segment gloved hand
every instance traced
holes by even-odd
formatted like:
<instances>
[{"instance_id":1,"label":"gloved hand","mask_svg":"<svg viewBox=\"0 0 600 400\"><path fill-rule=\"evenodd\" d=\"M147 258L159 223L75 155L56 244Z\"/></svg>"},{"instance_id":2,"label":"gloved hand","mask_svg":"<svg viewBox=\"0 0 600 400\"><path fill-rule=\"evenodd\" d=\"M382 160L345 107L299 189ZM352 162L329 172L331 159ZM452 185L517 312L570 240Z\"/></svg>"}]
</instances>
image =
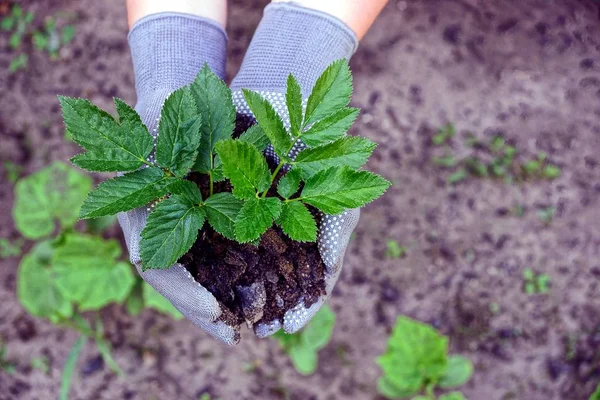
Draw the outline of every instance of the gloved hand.
<instances>
[{"instance_id":1,"label":"gloved hand","mask_svg":"<svg viewBox=\"0 0 600 400\"><path fill-rule=\"evenodd\" d=\"M215 75L224 78L227 36L218 24L207 19L185 14L171 13L160 13L143 18L133 26L128 38L132 56L137 96L137 104L135 108L152 134L156 135L161 108L165 100L172 91L191 83L204 64L208 63ZM131 261L136 267L141 277L166 298L187 318L216 338L228 344L233 344L239 342L239 326L229 326L219 319L222 313L221 307L213 295L198 283L184 267L178 263L171 268L163 270L149 270L142 273L140 251L140 235L145 225L149 210L144 207L125 213L120 213L118 217L129 251Z\"/></svg>"},{"instance_id":2,"label":"gloved hand","mask_svg":"<svg viewBox=\"0 0 600 400\"><path fill-rule=\"evenodd\" d=\"M233 99L239 114L252 115L240 89L250 89L258 92L271 103L289 129L289 116L287 112L285 97L287 76L291 73L298 79L305 101L310 93L318 77L331 62L343 58L350 58L356 48L358 41L353 31L338 19L326 14L288 3L272 3L265 8L264 15L255 33L238 74L231 84ZM303 327L316 313L331 294L340 273L346 248L352 232L357 224L360 213L358 209L354 209L337 216L324 216L319 228L318 239L319 249L326 268L326 294L307 309L301 300L297 306L286 312L283 321L283 330L288 333L294 333ZM281 321L277 321L255 325L255 332L260 338L272 335L282 327ZM293 149L290 155L295 155L301 149ZM274 156L274 153L267 150L267 156Z\"/></svg>"}]
</instances>

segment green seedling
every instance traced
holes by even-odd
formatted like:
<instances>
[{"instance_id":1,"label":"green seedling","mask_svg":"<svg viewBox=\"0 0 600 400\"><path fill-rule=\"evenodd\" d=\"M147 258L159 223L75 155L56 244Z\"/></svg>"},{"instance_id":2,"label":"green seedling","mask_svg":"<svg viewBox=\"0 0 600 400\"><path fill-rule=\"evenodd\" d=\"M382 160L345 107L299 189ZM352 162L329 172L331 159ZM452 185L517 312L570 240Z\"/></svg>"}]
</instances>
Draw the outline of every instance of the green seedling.
<instances>
[{"instance_id":1,"label":"green seedling","mask_svg":"<svg viewBox=\"0 0 600 400\"><path fill-rule=\"evenodd\" d=\"M5 161L3 164L4 169L4 173L9 182L13 184L15 184L19 178L21 174L23 167L15 163L9 161Z\"/></svg>"},{"instance_id":2,"label":"green seedling","mask_svg":"<svg viewBox=\"0 0 600 400\"><path fill-rule=\"evenodd\" d=\"M288 335L280 331L273 336L278 339L281 346L289 356L297 372L303 375L310 375L315 372L318 364L318 352L326 346L330 341L335 323L335 314L328 305L324 305L309 323L299 332L292 335Z\"/></svg>"},{"instance_id":3,"label":"green seedling","mask_svg":"<svg viewBox=\"0 0 600 400\"><path fill-rule=\"evenodd\" d=\"M439 146L446 144L454 137L455 133L455 128L453 124L449 123L438 130L437 134L433 136L432 141L434 145Z\"/></svg>"},{"instance_id":4,"label":"green seedling","mask_svg":"<svg viewBox=\"0 0 600 400\"><path fill-rule=\"evenodd\" d=\"M38 50L47 52L51 59L58 59L60 48L70 43L74 39L75 33L75 27L72 25L66 25L59 29L57 25L55 17L46 17L44 24L44 31L35 31L32 36L32 40L34 47Z\"/></svg>"},{"instance_id":5,"label":"green seedling","mask_svg":"<svg viewBox=\"0 0 600 400\"><path fill-rule=\"evenodd\" d=\"M553 220L556 213L556 208L552 206L547 207L543 208L537 210L537 215L540 220L546 224L550 224Z\"/></svg>"},{"instance_id":6,"label":"green seedling","mask_svg":"<svg viewBox=\"0 0 600 400\"><path fill-rule=\"evenodd\" d=\"M527 268L523 270L524 289L525 293L530 295L535 294L545 294L549 292L550 280L551 280L549 275L544 273L536 274L531 268Z\"/></svg>"},{"instance_id":7,"label":"green seedling","mask_svg":"<svg viewBox=\"0 0 600 400\"><path fill-rule=\"evenodd\" d=\"M9 41L9 46L15 50L20 47L26 34L28 27L34 20L34 13L30 11L24 12L22 8L19 4L15 4L12 8L10 14L3 18L0 23L2 30L12 32Z\"/></svg>"},{"instance_id":8,"label":"green seedling","mask_svg":"<svg viewBox=\"0 0 600 400\"><path fill-rule=\"evenodd\" d=\"M99 313L101 309L113 303L123 303L130 297L137 279L130 264L120 260L123 256L120 244L115 240L106 240L99 236L78 232L74 228L81 204L92 185L90 177L60 162L56 162L18 181L15 187L15 198L13 213L14 223L23 237L37 242L29 253L21 258L17 276L17 293L19 301L27 312L34 316L47 319L56 325L73 329L93 342L109 367L116 373L121 373L111 354L109 342L104 338L102 322L98 318L93 325L82 316L83 312ZM143 306L172 314L174 310L167 310L166 304L171 305L164 299L156 299L159 294L143 288ZM67 394L72 371L70 358L64 370L63 387ZM87 339L81 339L71 353L76 363L80 348Z\"/></svg>"},{"instance_id":9,"label":"green seedling","mask_svg":"<svg viewBox=\"0 0 600 400\"><path fill-rule=\"evenodd\" d=\"M30 11L24 12L19 4L15 4L12 8L10 14L3 18L0 23L2 30L10 32L9 47L14 50L18 50L21 46L29 26L33 21L34 17L34 13ZM26 68L28 63L28 56L24 53L18 53L11 61L9 65L9 72L13 73Z\"/></svg>"},{"instance_id":10,"label":"green seedling","mask_svg":"<svg viewBox=\"0 0 600 400\"><path fill-rule=\"evenodd\" d=\"M22 248L24 241L20 238L13 242L6 238L0 238L0 259L12 257L17 257L21 255Z\"/></svg>"},{"instance_id":11,"label":"green seedling","mask_svg":"<svg viewBox=\"0 0 600 400\"><path fill-rule=\"evenodd\" d=\"M5 344L3 339L0 338L0 370L1 370L8 374L13 374L16 370L16 364L8 359L7 356L7 349L6 344Z\"/></svg>"},{"instance_id":12,"label":"green seedling","mask_svg":"<svg viewBox=\"0 0 600 400\"><path fill-rule=\"evenodd\" d=\"M377 145L366 138L345 135L358 114L358 109L347 107L352 91L352 77L346 59L331 64L318 79L303 111L301 89L295 78L290 74L287 83L286 103L290 119L290 133L286 131L279 115L259 93L244 89L243 94L258 123L250 128L237 139L232 138L236 115L230 89L205 65L191 85L174 91L166 100L162 109L156 147L152 137L136 112L121 100L115 99L118 120L83 99L59 97L66 126L75 141L87 151L70 160L76 165L87 170L101 172L119 171L128 173L102 183L88 195L81 208L80 217L86 219L110 215L144 206L150 211L140 244L143 270L168 268L190 249L206 221L217 233L241 243L255 242L275 223L292 239L298 241L316 241L317 225L307 205L330 215L340 214L347 209L361 207L382 195L391 184L380 176L361 169ZM190 170L209 176L209 190L203 195L196 184L185 179ZM270 144L281 162L271 170L262 152ZM216 192L214 182L227 180L232 186L232 192ZM300 140L306 147L293 159L288 155ZM290 169L275 186L276 178L285 165Z\"/></svg>"},{"instance_id":13,"label":"green seedling","mask_svg":"<svg viewBox=\"0 0 600 400\"><path fill-rule=\"evenodd\" d=\"M28 65L28 55L24 53L20 53L12 59L9 65L9 72L12 73L17 72L17 71L26 69Z\"/></svg>"},{"instance_id":14,"label":"green seedling","mask_svg":"<svg viewBox=\"0 0 600 400\"><path fill-rule=\"evenodd\" d=\"M40 371L45 374L48 374L50 371L50 363L48 357L44 356L38 356L40 357L36 357L32 358L30 364L33 369L36 369Z\"/></svg>"},{"instance_id":15,"label":"green seedling","mask_svg":"<svg viewBox=\"0 0 600 400\"><path fill-rule=\"evenodd\" d=\"M469 359L456 355L448 355L448 338L439 334L435 329L426 324L401 316L397 321L393 331L388 340L388 347L385 353L377 358L377 362L383 371L383 376L378 379L378 392L385 397L392 399L410 398L424 400L436 400L435 393L436 389L454 388L462 385L468 381L473 373L473 366ZM436 397L440 400L452 400L465 399L461 392L452 392Z\"/></svg>"},{"instance_id":16,"label":"green seedling","mask_svg":"<svg viewBox=\"0 0 600 400\"><path fill-rule=\"evenodd\" d=\"M395 259L400 258L405 256L406 252L406 247L404 246L400 246L397 241L391 239L387 241L387 245L386 256L391 259Z\"/></svg>"},{"instance_id":17,"label":"green seedling","mask_svg":"<svg viewBox=\"0 0 600 400\"><path fill-rule=\"evenodd\" d=\"M561 169L553 164L548 163L546 153L539 153L536 159L519 164L517 160L518 150L501 136L494 136L487 143L479 141L472 134L468 134L463 141L465 145L472 148L472 154L464 158L460 159L450 152L451 148L446 146L444 155L431 157L433 163L445 168L455 169L448 178L448 183L457 183L464 180L470 176L483 178L490 177L503 179L507 183L534 178L557 179L561 174ZM435 145L445 145L454 135L454 130L444 126L432 139Z\"/></svg>"}]
</instances>

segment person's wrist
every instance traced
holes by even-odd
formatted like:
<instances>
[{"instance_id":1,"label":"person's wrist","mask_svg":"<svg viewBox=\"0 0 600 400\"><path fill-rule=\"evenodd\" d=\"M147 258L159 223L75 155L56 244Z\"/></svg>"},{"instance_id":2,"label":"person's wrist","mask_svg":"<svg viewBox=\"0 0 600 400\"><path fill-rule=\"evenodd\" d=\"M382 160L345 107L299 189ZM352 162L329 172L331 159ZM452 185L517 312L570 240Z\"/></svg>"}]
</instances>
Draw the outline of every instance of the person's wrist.
<instances>
[{"instance_id":1,"label":"person's wrist","mask_svg":"<svg viewBox=\"0 0 600 400\"><path fill-rule=\"evenodd\" d=\"M238 90L242 88L276 92L284 92L287 78L290 73L298 79L304 96L308 96L317 78L330 63L340 58L350 58L355 51L358 44L358 39L352 30L336 17L319 11L288 3L272 3L265 8L264 15L255 33L238 74L234 79L231 85L232 90Z\"/></svg>"}]
</instances>

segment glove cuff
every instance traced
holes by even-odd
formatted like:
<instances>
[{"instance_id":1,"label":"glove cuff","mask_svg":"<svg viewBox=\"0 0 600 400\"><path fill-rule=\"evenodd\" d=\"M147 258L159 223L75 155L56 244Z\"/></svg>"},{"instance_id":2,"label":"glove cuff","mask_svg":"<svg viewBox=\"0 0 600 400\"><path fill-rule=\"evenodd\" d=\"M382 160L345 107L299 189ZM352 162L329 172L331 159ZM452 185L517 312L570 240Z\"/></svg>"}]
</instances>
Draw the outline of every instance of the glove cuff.
<instances>
[{"instance_id":1,"label":"glove cuff","mask_svg":"<svg viewBox=\"0 0 600 400\"><path fill-rule=\"evenodd\" d=\"M263 17L252 39L239 72L231 84L232 90L238 90L242 88L285 93L287 76L291 73L298 79L304 97L308 96L318 77L331 62L343 58L350 58L355 51L359 41L354 32L340 20L330 15L289 3L272 3L265 8Z\"/></svg>"},{"instance_id":2,"label":"glove cuff","mask_svg":"<svg viewBox=\"0 0 600 400\"><path fill-rule=\"evenodd\" d=\"M160 92L170 92L188 84L192 82L204 63L208 63L215 74L221 78L225 77L225 67L227 36L222 27L212 20L188 14L168 12L153 14L141 19L134 24L128 36L128 40L131 51L136 90L139 100L153 97L153 93Z\"/></svg>"}]
</instances>

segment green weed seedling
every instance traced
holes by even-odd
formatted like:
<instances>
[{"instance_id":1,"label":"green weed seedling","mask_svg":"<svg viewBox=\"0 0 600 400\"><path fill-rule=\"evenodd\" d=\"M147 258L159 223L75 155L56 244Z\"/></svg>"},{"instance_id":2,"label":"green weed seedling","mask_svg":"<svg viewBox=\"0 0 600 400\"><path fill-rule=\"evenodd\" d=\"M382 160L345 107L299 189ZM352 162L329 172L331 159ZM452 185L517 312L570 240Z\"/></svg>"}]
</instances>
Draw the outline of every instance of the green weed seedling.
<instances>
[{"instance_id":1,"label":"green weed seedling","mask_svg":"<svg viewBox=\"0 0 600 400\"><path fill-rule=\"evenodd\" d=\"M404 257L406 254L406 247L404 246L400 246L398 242L392 239L387 240L387 245L386 256L391 259L395 259Z\"/></svg>"},{"instance_id":2,"label":"green weed seedling","mask_svg":"<svg viewBox=\"0 0 600 400\"><path fill-rule=\"evenodd\" d=\"M471 148L472 154L463 158L458 158L449 145L455 134L455 128L450 124L440 129L432 138L433 143L438 146L444 145L444 152L442 156L432 156L432 162L441 167L454 170L447 179L449 183L455 184L471 177L503 179L507 183L536 179L557 179L561 174L561 169L557 166L548 162L546 153L539 153L537 158L521 163L517 159L519 151L507 142L502 136L493 136L488 142L480 141L470 133L463 139L464 145Z\"/></svg>"},{"instance_id":3,"label":"green weed seedling","mask_svg":"<svg viewBox=\"0 0 600 400\"><path fill-rule=\"evenodd\" d=\"M103 172L119 171L128 173L102 183L87 196L81 208L80 219L96 218L145 206L150 211L145 228L141 234L140 250L143 270L169 268L191 248L205 223L227 238L243 243L256 242L274 222L292 239L298 241L316 241L317 225L307 206L311 206L327 214L335 215L351 208L361 207L382 195L391 183L378 175L361 169L377 145L366 138L349 137L346 133L358 115L358 109L348 107L352 89L352 77L346 59L331 64L318 79L303 111L301 90L295 78L290 74L287 83L286 103L290 118L290 134L286 130L282 120L270 104L256 92L244 90L243 94L258 123L250 128L237 139L232 139L236 115L230 89L205 65L191 85L174 91L166 100L162 109L156 148L152 137L136 112L121 100L115 99L118 120L83 99L60 97L65 124L73 139L86 150L71 160L75 165L90 171ZM210 183L208 193L203 196L196 183L185 179L190 170L206 174ZM281 161L271 172L262 151L270 144ZM214 183L229 180L233 192L216 192ZM300 140L306 147L293 160L288 155ZM278 174L286 164L290 169L274 186Z\"/></svg>"},{"instance_id":4,"label":"green weed seedling","mask_svg":"<svg viewBox=\"0 0 600 400\"><path fill-rule=\"evenodd\" d=\"M44 30L33 32L32 41L36 49L42 51L46 51L52 60L58 59L60 48L69 44L74 39L75 33L75 29L74 25L66 25L59 29L55 18L50 16L45 19L44 26Z\"/></svg>"},{"instance_id":5,"label":"green weed seedling","mask_svg":"<svg viewBox=\"0 0 600 400\"><path fill-rule=\"evenodd\" d=\"M318 365L318 352L328 344L331 338L336 319L335 314L328 305L323 305L314 317L300 332L290 335L286 334L282 331L277 332L274 336L279 342L281 346L289 356L296 371L303 375L310 375L314 373Z\"/></svg>"},{"instance_id":6,"label":"green weed seedling","mask_svg":"<svg viewBox=\"0 0 600 400\"><path fill-rule=\"evenodd\" d=\"M13 216L17 228L24 237L37 242L29 252L20 261L17 279L17 293L20 303L31 315L47 319L58 326L72 328L80 334L80 338L76 341L64 370L63 381L64 399L68 393L69 382L83 344L89 339L93 342L109 367L116 373L121 373L111 354L110 345L104 337L102 322L99 317L99 310L112 303L123 303L131 296L137 281L131 264L122 261L122 248L116 240L106 240L100 236L76 231L74 227L81 204L92 185L91 179L87 176L61 162L56 162L22 179L16 183ZM144 297L141 305L174 314L176 310L168 309L166 300L157 299L158 294L148 285L140 287ZM91 314L93 323L85 317Z\"/></svg>"},{"instance_id":7,"label":"green weed seedling","mask_svg":"<svg viewBox=\"0 0 600 400\"><path fill-rule=\"evenodd\" d=\"M40 371L44 374L49 374L50 372L50 362L47 356L39 356L31 359L30 364L32 368Z\"/></svg>"},{"instance_id":8,"label":"green weed seedling","mask_svg":"<svg viewBox=\"0 0 600 400\"><path fill-rule=\"evenodd\" d=\"M541 208L537 210L537 215L540 220L547 225L551 224L553 220L556 213L556 208L552 206L547 207Z\"/></svg>"},{"instance_id":9,"label":"green weed seedling","mask_svg":"<svg viewBox=\"0 0 600 400\"><path fill-rule=\"evenodd\" d=\"M4 169L4 173L6 177L6 178L11 184L15 184L19 178L21 174L22 170L22 166L19 165L15 163L9 161L5 161L3 164Z\"/></svg>"},{"instance_id":10,"label":"green weed seedling","mask_svg":"<svg viewBox=\"0 0 600 400\"><path fill-rule=\"evenodd\" d=\"M462 385L468 381L473 373L473 366L469 359L456 355L448 355L448 338L439 334L435 329L428 325L400 315L397 321L392 333L388 340L388 346L386 352L377 358L377 362L383 371L383 375L378 382L378 392L385 397L392 399L411 398L415 400L460 400L465 398L461 392L451 392L436 397L435 393L438 388L443 389L454 388Z\"/></svg>"},{"instance_id":11,"label":"green weed seedling","mask_svg":"<svg viewBox=\"0 0 600 400\"><path fill-rule=\"evenodd\" d=\"M29 26L34 21L34 13L30 11L24 12L22 8L19 4L15 4L12 8L10 14L3 18L0 23L1 29L10 33L9 45L11 49L16 50L20 49ZM11 61L9 65L9 72L13 73L19 70L26 69L28 62L28 56L24 53L18 53Z\"/></svg>"},{"instance_id":12,"label":"green weed seedling","mask_svg":"<svg viewBox=\"0 0 600 400\"><path fill-rule=\"evenodd\" d=\"M524 289L525 293L530 295L535 294L545 294L549 292L549 288L551 279L549 275L545 273L536 273L530 268L525 268L523 271Z\"/></svg>"},{"instance_id":13,"label":"green weed seedling","mask_svg":"<svg viewBox=\"0 0 600 400\"><path fill-rule=\"evenodd\" d=\"M21 255L22 248L24 241L20 238L13 242L6 238L0 238L0 259L12 257L17 257Z\"/></svg>"},{"instance_id":14,"label":"green weed seedling","mask_svg":"<svg viewBox=\"0 0 600 400\"><path fill-rule=\"evenodd\" d=\"M16 364L8 359L7 356L7 347L2 338L0 338L0 370L1 370L8 374L13 374L16 370Z\"/></svg>"}]
</instances>

